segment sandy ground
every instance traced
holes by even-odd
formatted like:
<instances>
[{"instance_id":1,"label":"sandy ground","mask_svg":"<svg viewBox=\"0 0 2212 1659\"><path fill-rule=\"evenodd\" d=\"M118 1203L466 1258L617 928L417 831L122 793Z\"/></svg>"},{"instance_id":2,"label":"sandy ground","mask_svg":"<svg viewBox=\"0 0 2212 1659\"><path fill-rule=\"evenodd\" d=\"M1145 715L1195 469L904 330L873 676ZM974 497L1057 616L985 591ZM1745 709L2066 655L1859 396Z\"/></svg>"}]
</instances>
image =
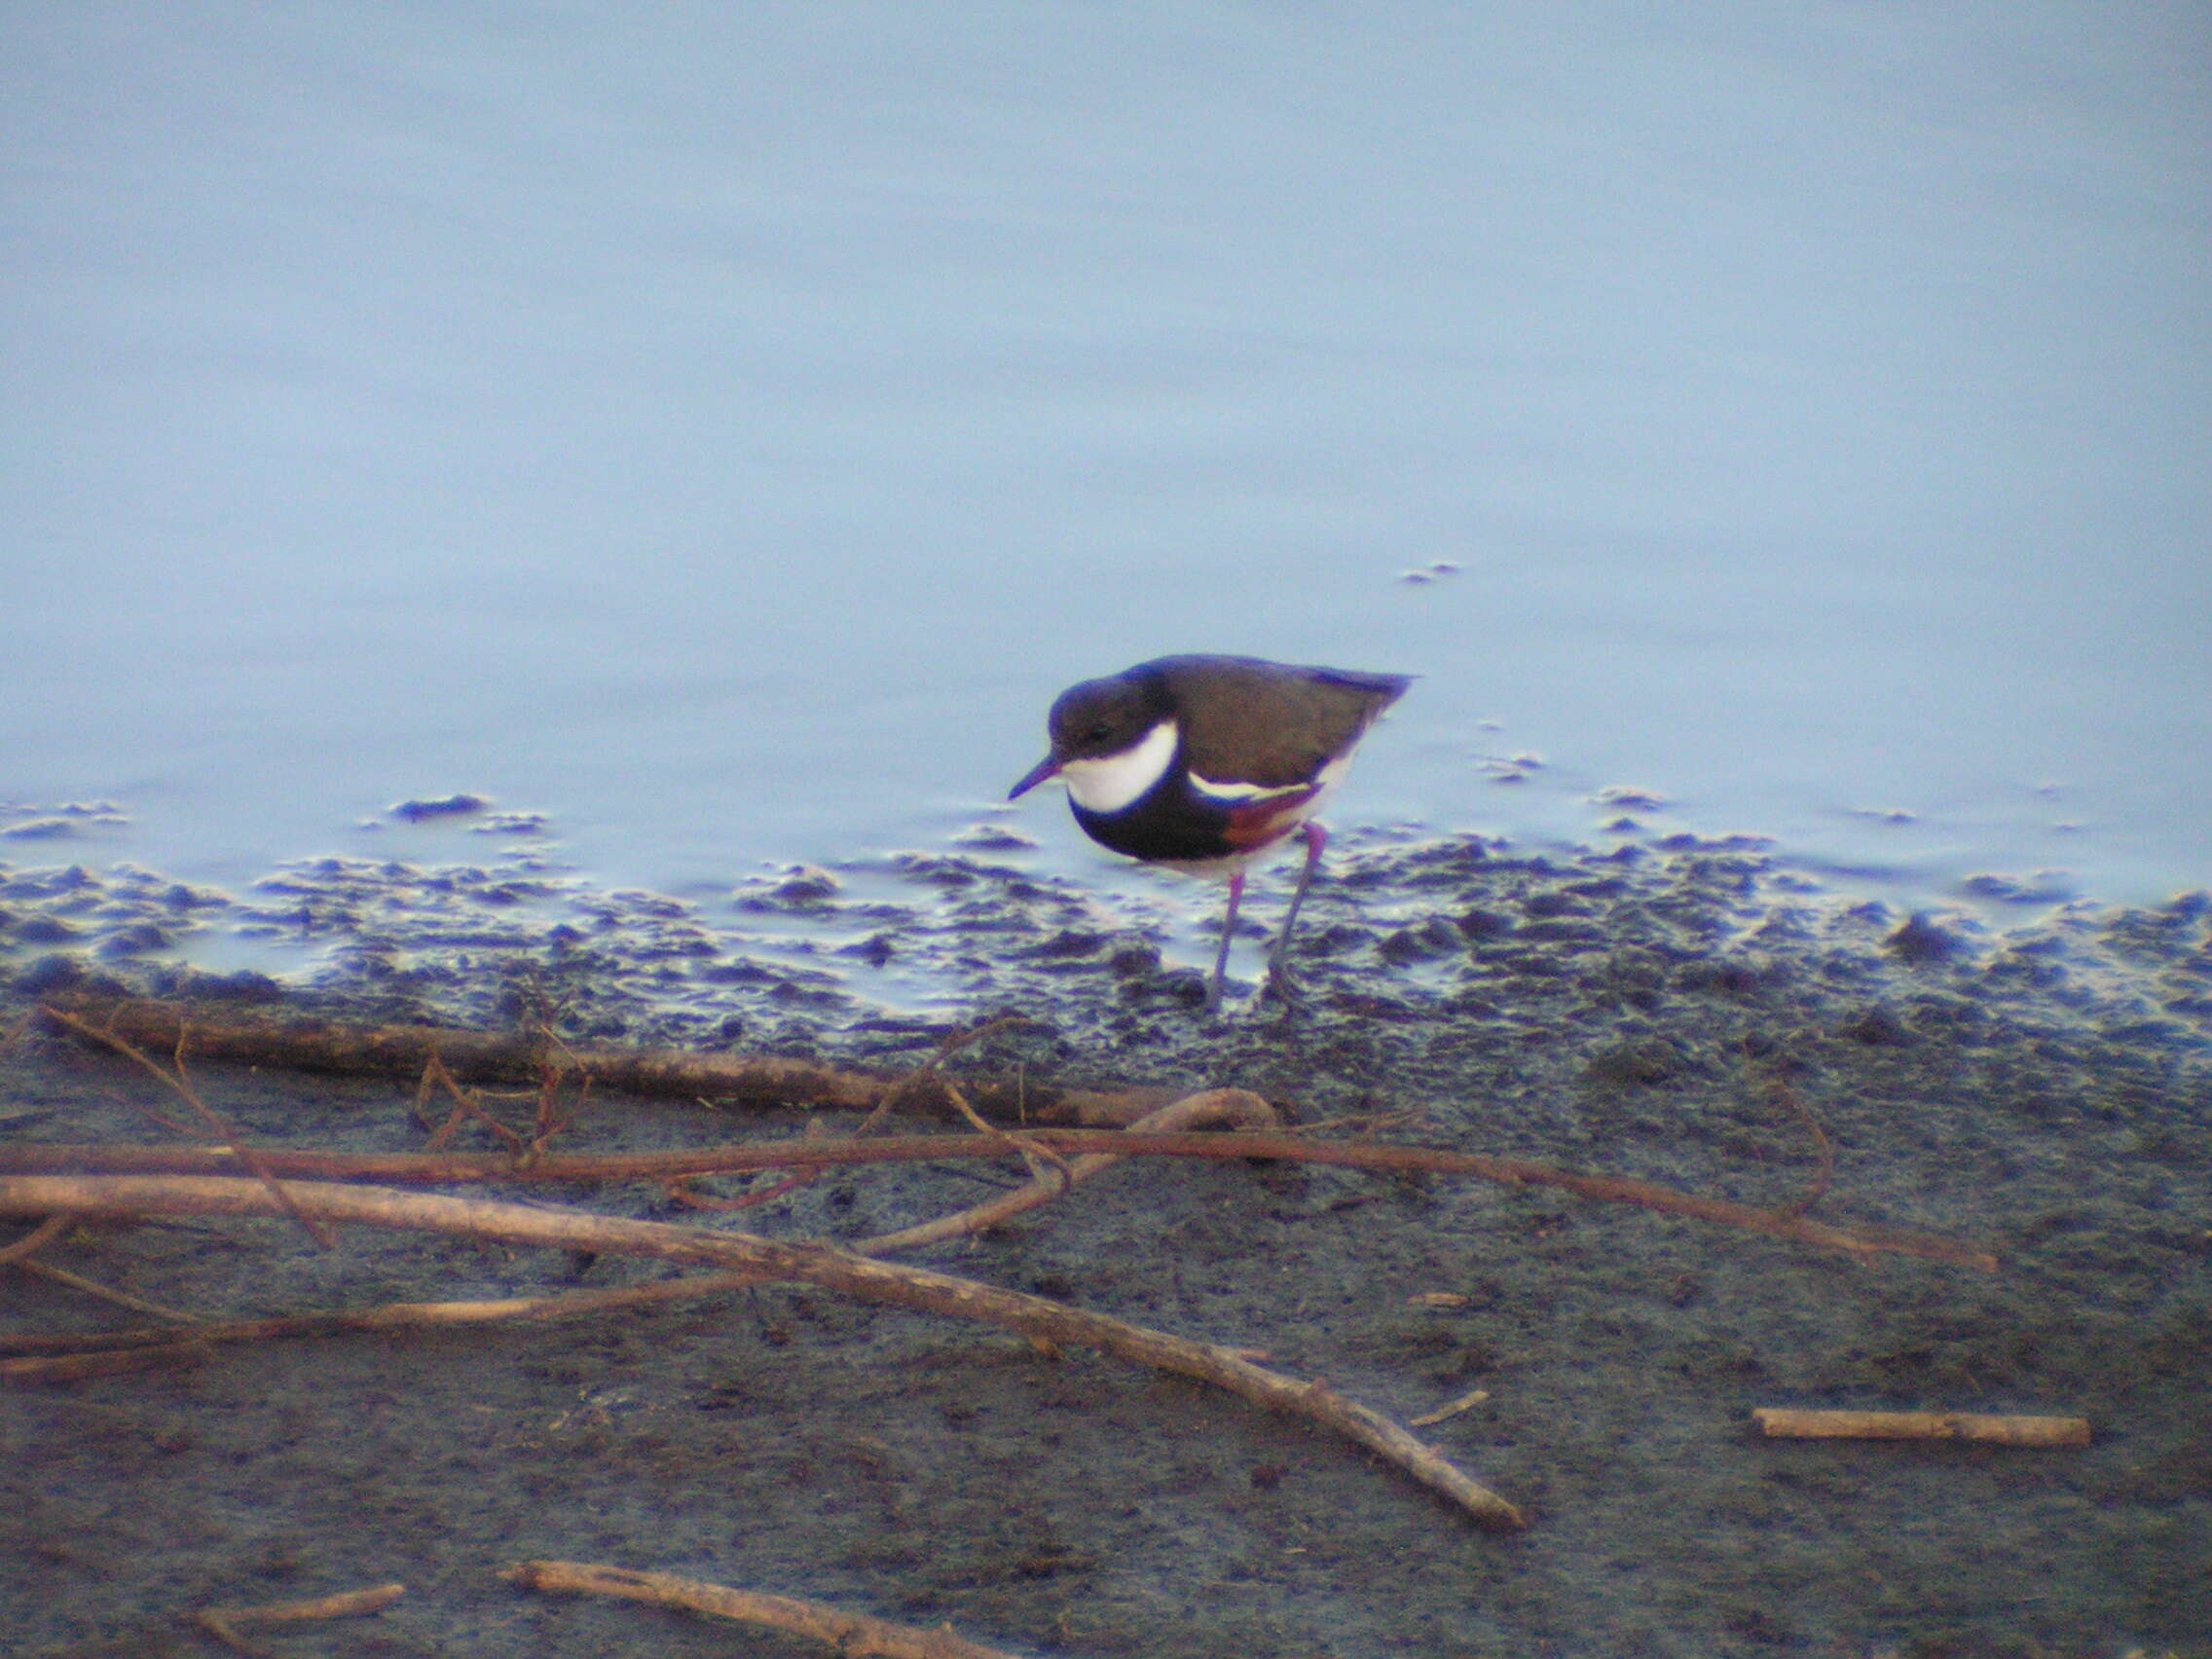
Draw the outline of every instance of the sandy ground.
<instances>
[{"instance_id":1,"label":"sandy ground","mask_svg":"<svg viewBox=\"0 0 2212 1659\"><path fill-rule=\"evenodd\" d=\"M2212 905L2200 895L2156 910L2059 909L2008 933L1830 899L1747 846L1687 843L1543 861L1466 841L1355 852L1317 897L1303 957L1315 1010L1207 1022L1147 931L1073 887L994 865L987 851L758 882L726 916L640 896L554 891L525 869L426 872L333 864L298 874L250 920L329 938L325 969L280 1000L314 1009L498 1024L523 1003L551 1007L575 1035L914 1063L951 1027L1014 1009L1033 1018L956 1062L1068 1081L1242 1085L1317 1118L1419 1113L1390 1134L1782 1204L1813 1176L1813 1143L1768 1086L1787 1077L1837 1150L1822 1218L1926 1229L1995 1249L1999 1273L1892 1257L1877 1264L1551 1192L1281 1165L1129 1163L1017 1224L921 1260L1182 1334L1251 1346L1404 1420L1481 1389L1483 1401L1424 1433L1535 1517L1523 1535L1485 1533L1358 1450L1195 1384L967 1327L783 1287L557 1325L226 1346L198 1366L0 1395L0 1646L25 1653L209 1653L177 1613L405 1581L408 1596L377 1617L271 1634L270 1651L305 1655L795 1655L820 1648L674 1613L521 1594L496 1574L525 1557L600 1560L824 1600L1031 1654L1368 1659L1377 1655L2212 1655ZM288 1225L197 1222L78 1232L47 1259L160 1304L225 1315L620 1284L666 1269L358 1232L324 1255ZM267 999L276 986L166 969L164 949L229 902L148 878L0 869L0 1007L87 983ZM0 1060L0 1134L14 1141L159 1140L156 1083L62 1038L34 1033ZM401 1150L422 1144L398 1085L204 1066L208 1097L269 1143ZM1760 1404L2083 1415L2096 1441L2070 1451L1760 1441L1746 1419ZM851 1170L728 1219L776 1235L856 1237L974 1201L1015 1176L983 1166ZM804 1120L603 1097L570 1134L568 1149L682 1146L800 1128ZM25 1333L138 1321L58 1285L0 1269L0 1327ZM868 975L894 969L943 992L922 1014L870 1003ZM533 1194L636 1215L677 1215L652 1189Z\"/></svg>"}]
</instances>

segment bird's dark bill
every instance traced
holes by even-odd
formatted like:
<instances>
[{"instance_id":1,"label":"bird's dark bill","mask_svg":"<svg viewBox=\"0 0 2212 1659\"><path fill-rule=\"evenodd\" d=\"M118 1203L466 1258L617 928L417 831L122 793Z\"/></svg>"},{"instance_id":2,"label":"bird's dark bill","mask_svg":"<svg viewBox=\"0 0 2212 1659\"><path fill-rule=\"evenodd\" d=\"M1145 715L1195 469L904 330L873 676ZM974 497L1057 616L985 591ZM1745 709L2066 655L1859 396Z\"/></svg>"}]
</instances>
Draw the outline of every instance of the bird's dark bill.
<instances>
[{"instance_id":1,"label":"bird's dark bill","mask_svg":"<svg viewBox=\"0 0 2212 1659\"><path fill-rule=\"evenodd\" d=\"M1049 756L1013 787L1007 798L1011 800L1018 797L1031 789L1056 775L1059 770L1059 762L1053 757Z\"/></svg>"}]
</instances>

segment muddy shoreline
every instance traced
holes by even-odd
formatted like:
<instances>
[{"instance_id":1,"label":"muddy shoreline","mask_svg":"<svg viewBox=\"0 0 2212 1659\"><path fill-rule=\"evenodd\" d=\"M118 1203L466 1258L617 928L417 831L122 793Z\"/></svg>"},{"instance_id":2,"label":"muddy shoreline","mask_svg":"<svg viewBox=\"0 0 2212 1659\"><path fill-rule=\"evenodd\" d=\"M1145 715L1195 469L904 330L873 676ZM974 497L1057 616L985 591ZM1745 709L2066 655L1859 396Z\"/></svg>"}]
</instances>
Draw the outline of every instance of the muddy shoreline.
<instances>
[{"instance_id":1,"label":"muddy shoreline","mask_svg":"<svg viewBox=\"0 0 2212 1659\"><path fill-rule=\"evenodd\" d=\"M403 1579L410 1595L375 1618L272 1638L296 1654L799 1653L793 1642L642 1609L523 1597L494 1575L523 1556L604 1560L833 1602L1034 1654L2204 1654L2211 1555L2212 901L2129 910L2069 904L2008 931L1824 894L1751 844L1697 842L1537 858L1465 839L1355 849L1312 899L1303 965L1314 1011L1204 1021L1149 918L972 850L761 878L720 907L584 889L524 863L442 870L321 861L238 901L130 872L0 870L0 1007L102 986L496 1030L535 1012L575 1037L913 1065L955 1027L1015 1011L1029 1018L954 1062L1081 1085L1240 1085L1310 1119L1408 1112L1395 1135L1781 1204L1806 1190L1818 1153L1769 1087L1785 1077L1835 1144L1824 1219L1923 1229L1990 1245L2002 1272L1850 1258L1544 1192L1272 1165L1132 1164L931 1265L1269 1355L1405 1420L1480 1390L1484 1401L1425 1432L1537 1519L1521 1537L1481 1533L1354 1450L1195 1385L798 1289L533 1329L334 1338L221 1350L189 1370L7 1393L0 1601L29 1652L203 1652L167 1619L196 1604L285 1600ZM658 1269L359 1235L326 1256L283 1226L162 1225L74 1236L59 1264L158 1303L235 1314L621 1283ZM112 1058L39 1033L0 1061L0 1130L13 1140L151 1140L159 1086ZM203 1088L255 1136L290 1144L398 1151L422 1144L393 1083L203 1066ZM1746 1418L1759 1404L2073 1413L2097 1426L2081 1450L1760 1442ZM975 1201L1012 1173L934 1167L836 1174L733 1219L782 1236L857 1237ZM576 1124L568 1150L672 1147L801 1126L802 1116L605 1099ZM177 968L173 948L203 927L282 930L319 944L315 970L284 981ZM59 1330L125 1317L59 1287L10 1274L6 1329ZM663 1216L656 1192L542 1195ZM866 994L883 974L929 999Z\"/></svg>"}]
</instances>

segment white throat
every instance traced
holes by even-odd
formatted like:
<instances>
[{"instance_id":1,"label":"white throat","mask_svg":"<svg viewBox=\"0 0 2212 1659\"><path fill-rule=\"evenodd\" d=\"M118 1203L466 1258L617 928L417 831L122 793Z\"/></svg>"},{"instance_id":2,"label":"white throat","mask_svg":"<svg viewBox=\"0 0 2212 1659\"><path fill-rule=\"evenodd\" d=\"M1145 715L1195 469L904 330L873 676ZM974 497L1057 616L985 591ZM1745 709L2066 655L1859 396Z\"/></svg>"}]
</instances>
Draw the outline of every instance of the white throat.
<instances>
[{"instance_id":1,"label":"white throat","mask_svg":"<svg viewBox=\"0 0 2212 1659\"><path fill-rule=\"evenodd\" d=\"M1179 744L1179 728L1172 719L1158 722L1132 747L1117 755L1065 761L1059 769L1073 802L1088 811L1104 814L1119 811L1139 799L1159 782L1173 759Z\"/></svg>"}]
</instances>

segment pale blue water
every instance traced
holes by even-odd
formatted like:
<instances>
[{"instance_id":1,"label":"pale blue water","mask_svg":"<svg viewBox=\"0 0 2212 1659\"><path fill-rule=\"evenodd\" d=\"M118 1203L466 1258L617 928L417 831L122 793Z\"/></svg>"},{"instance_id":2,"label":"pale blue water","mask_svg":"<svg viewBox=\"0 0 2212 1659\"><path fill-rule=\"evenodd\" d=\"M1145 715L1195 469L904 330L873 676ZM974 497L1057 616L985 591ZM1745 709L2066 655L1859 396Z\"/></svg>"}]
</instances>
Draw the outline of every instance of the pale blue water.
<instances>
[{"instance_id":1,"label":"pale blue water","mask_svg":"<svg viewBox=\"0 0 2212 1659\"><path fill-rule=\"evenodd\" d=\"M1037 758L1045 703L1064 683L1171 649L1235 650L1425 676L1365 753L1337 821L1577 838L1615 815L1591 795L1626 784L1666 797L1646 825L1757 832L1848 884L1938 898L1992 870L2043 891L2145 900L2212 879L2212 330L2207 330L2212 32L2200 8L2147 6L1400 7L756 5L722 7L119 4L0 13L6 309L0 393L0 795L18 828L58 802L113 802L125 822L0 844L5 863L130 860L201 881L244 882L294 855L460 845L366 822L396 800L466 790L543 815L565 857L603 880L700 892L776 862L948 843ZM1105 869L1050 800L1012 818L1063 868Z\"/></svg>"}]
</instances>

